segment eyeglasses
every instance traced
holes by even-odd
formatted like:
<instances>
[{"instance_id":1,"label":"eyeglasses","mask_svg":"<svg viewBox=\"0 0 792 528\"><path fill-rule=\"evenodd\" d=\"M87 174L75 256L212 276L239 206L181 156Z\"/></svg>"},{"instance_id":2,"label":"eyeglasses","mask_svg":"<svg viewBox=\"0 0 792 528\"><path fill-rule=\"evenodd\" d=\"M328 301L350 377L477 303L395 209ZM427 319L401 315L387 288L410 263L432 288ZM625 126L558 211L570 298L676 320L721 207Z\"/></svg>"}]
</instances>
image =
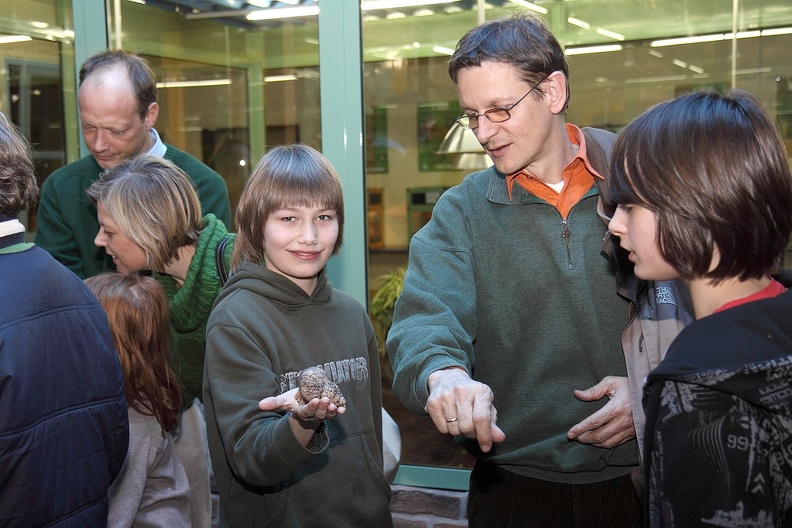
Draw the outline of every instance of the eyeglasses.
<instances>
[{"instance_id":1,"label":"eyeglasses","mask_svg":"<svg viewBox=\"0 0 792 528\"><path fill-rule=\"evenodd\" d=\"M527 93L514 103L505 107L495 108L486 111L481 114L463 114L458 117L456 121L464 128L473 130L479 127L479 118L483 116L493 123L500 123L509 120L511 117L510 111L537 88L548 77L544 77L534 85Z\"/></svg>"}]
</instances>

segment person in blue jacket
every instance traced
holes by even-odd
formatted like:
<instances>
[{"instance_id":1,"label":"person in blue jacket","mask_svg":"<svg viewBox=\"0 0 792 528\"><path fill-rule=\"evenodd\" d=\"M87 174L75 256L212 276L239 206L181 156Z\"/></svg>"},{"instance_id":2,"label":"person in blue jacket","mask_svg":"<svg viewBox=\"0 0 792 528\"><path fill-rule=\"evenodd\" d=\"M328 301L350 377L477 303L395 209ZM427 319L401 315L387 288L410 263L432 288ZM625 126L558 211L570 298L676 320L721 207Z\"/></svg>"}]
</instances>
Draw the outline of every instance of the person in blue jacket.
<instances>
[{"instance_id":1,"label":"person in blue jacket","mask_svg":"<svg viewBox=\"0 0 792 528\"><path fill-rule=\"evenodd\" d=\"M38 193L30 147L6 116L0 113L0 297L0 470L0 526L9 528L47 526L99 527L107 525L108 489L122 468L128 448L128 416L122 373L104 310L81 280L44 250L24 240L25 228L18 216L34 202Z\"/></svg>"}]
</instances>

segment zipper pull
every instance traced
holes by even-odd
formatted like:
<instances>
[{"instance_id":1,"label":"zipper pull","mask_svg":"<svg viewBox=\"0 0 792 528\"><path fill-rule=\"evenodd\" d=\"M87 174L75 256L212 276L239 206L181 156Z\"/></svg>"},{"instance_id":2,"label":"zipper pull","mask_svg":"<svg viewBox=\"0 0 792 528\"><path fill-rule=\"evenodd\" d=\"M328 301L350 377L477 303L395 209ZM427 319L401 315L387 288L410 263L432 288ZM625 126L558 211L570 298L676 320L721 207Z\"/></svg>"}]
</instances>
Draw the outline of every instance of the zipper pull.
<instances>
[{"instance_id":1,"label":"zipper pull","mask_svg":"<svg viewBox=\"0 0 792 528\"><path fill-rule=\"evenodd\" d=\"M563 219L562 222L563 226L561 235L565 243L567 256L567 266L572 269L573 265L571 255L570 243L569 242L571 232L568 226L567 219Z\"/></svg>"}]
</instances>

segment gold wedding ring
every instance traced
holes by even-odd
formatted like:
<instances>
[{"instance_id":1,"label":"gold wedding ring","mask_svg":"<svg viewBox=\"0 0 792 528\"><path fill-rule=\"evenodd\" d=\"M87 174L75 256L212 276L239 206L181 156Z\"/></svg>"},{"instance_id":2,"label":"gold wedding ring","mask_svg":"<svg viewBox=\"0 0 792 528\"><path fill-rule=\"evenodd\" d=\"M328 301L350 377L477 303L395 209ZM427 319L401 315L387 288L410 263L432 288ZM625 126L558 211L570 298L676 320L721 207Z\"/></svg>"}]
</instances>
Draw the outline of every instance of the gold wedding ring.
<instances>
[{"instance_id":1,"label":"gold wedding ring","mask_svg":"<svg viewBox=\"0 0 792 528\"><path fill-rule=\"evenodd\" d=\"M448 420L445 421L448 423L452 423L457 421L457 420L456 416L455 418Z\"/></svg>"}]
</instances>

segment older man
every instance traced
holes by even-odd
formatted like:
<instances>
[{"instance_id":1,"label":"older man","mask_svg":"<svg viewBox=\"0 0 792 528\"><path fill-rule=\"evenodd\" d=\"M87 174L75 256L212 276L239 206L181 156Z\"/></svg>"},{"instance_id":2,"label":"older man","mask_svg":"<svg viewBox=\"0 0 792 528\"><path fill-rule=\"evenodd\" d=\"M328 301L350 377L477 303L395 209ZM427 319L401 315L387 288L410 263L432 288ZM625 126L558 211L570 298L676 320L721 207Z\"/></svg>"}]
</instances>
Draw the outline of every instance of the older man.
<instances>
[{"instance_id":1,"label":"older man","mask_svg":"<svg viewBox=\"0 0 792 528\"><path fill-rule=\"evenodd\" d=\"M154 128L159 112L154 73L141 57L119 50L106 50L88 59L80 70L78 100L82 132L90 154L53 172L43 184L37 219L38 224L35 242L83 279L115 268L103 249L95 247L93 240L99 229L96 208L84 191L107 169L126 159L142 154L149 154L168 159L189 175L195 185L201 202L203 214L212 213L226 225L230 227L231 215L227 187L221 176L189 154L163 142Z\"/></svg>"}]
</instances>

